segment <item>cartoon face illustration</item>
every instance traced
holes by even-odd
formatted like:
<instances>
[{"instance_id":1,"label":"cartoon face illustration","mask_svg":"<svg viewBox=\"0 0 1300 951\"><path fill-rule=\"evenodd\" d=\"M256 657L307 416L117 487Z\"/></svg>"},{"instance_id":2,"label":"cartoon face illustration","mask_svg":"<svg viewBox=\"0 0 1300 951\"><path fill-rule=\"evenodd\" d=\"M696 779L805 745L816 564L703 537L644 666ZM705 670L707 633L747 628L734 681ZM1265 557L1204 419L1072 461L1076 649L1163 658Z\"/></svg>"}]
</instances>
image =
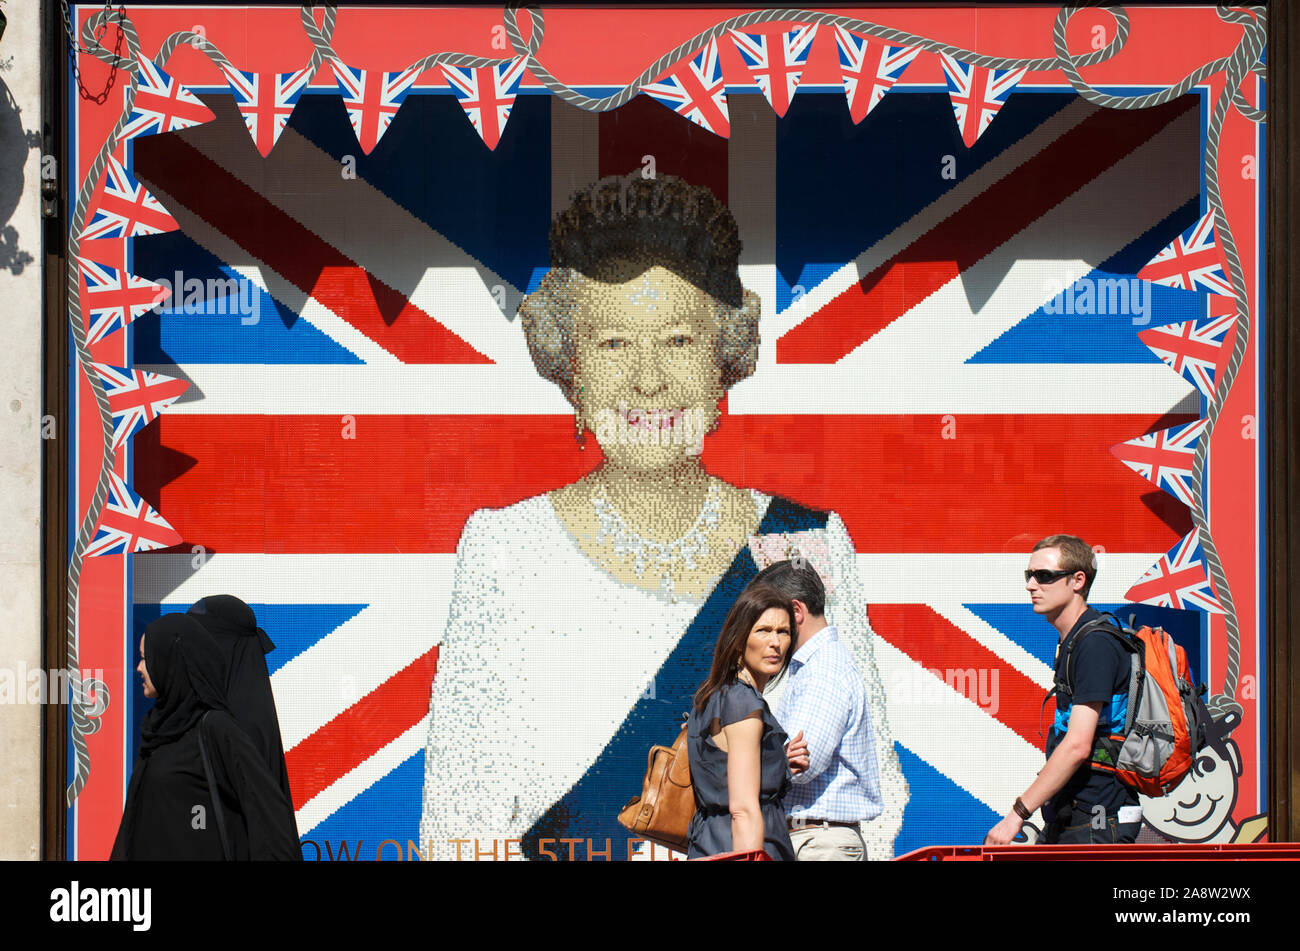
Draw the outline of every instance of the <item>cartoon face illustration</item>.
<instances>
[{"instance_id":1,"label":"cartoon face illustration","mask_svg":"<svg viewBox=\"0 0 1300 951\"><path fill-rule=\"evenodd\" d=\"M1191 769L1180 784L1165 796L1157 797L1140 796L1144 820L1163 835L1180 841L1195 842L1229 841L1234 830L1229 820L1236 800L1237 778L1242 772L1241 757L1237 745L1229 738L1210 745L1197 754Z\"/></svg>"}]
</instances>

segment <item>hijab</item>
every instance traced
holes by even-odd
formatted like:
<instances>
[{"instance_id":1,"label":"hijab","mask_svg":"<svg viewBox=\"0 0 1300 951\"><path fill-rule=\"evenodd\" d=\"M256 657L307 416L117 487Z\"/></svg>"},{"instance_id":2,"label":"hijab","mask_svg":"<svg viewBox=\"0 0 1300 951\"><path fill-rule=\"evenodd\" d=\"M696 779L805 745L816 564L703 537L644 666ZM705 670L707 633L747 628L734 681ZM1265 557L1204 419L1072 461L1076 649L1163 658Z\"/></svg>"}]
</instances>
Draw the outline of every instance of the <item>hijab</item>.
<instances>
[{"instance_id":1,"label":"hijab","mask_svg":"<svg viewBox=\"0 0 1300 951\"><path fill-rule=\"evenodd\" d=\"M258 625L254 612L245 602L231 595L214 595L200 599L189 608L187 614L205 628L215 642L220 652L225 696L231 713L262 753L265 764L288 798L292 800L279 723L265 657L276 646Z\"/></svg>"},{"instance_id":2,"label":"hijab","mask_svg":"<svg viewBox=\"0 0 1300 951\"><path fill-rule=\"evenodd\" d=\"M144 661L157 696L153 707L145 716L141 729L140 756L147 757L158 747L176 740L193 728L208 710L227 710L224 669L220 650L211 635L193 618L179 614L167 614L154 621L146 628L144 636Z\"/></svg>"},{"instance_id":3,"label":"hijab","mask_svg":"<svg viewBox=\"0 0 1300 951\"><path fill-rule=\"evenodd\" d=\"M220 640L228 638L256 637L263 654L271 652L276 647L267 634L257 624L255 615L251 608L239 598L229 595L214 595L200 599L188 609L187 614L195 617L206 629Z\"/></svg>"}]
</instances>

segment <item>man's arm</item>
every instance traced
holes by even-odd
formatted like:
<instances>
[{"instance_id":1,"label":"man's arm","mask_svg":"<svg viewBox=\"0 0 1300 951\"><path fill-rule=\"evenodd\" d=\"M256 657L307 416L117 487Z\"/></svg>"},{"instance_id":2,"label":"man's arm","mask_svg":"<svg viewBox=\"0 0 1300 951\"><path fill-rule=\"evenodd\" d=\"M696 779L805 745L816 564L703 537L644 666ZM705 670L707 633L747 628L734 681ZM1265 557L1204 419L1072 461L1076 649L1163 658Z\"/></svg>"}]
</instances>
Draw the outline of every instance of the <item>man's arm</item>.
<instances>
[{"instance_id":1,"label":"man's arm","mask_svg":"<svg viewBox=\"0 0 1300 951\"><path fill-rule=\"evenodd\" d=\"M792 776L792 782L799 784L808 783L828 769L841 742L852 712L851 693L835 678L813 669L803 675L811 678L799 695L790 699L785 711L788 722L782 724L788 732L792 729L801 732L804 738L809 762L806 769Z\"/></svg>"},{"instance_id":2,"label":"man's arm","mask_svg":"<svg viewBox=\"0 0 1300 951\"><path fill-rule=\"evenodd\" d=\"M1090 756L1103 702L1073 704L1066 734L1032 784L1020 799L1026 810L1031 814L1055 795ZM1013 810L989 832L984 842L988 845L1007 845L1020 832L1024 820Z\"/></svg>"}]
</instances>

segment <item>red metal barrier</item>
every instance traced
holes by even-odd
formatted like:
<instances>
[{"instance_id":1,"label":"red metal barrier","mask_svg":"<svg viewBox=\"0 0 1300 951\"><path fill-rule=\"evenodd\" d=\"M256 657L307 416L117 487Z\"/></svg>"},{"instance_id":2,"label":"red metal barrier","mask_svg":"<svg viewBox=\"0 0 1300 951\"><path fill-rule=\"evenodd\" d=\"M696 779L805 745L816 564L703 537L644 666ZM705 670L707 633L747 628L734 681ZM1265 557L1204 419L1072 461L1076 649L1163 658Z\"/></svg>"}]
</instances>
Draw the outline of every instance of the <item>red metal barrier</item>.
<instances>
[{"instance_id":1,"label":"red metal barrier","mask_svg":"<svg viewBox=\"0 0 1300 951\"><path fill-rule=\"evenodd\" d=\"M1122 845L1042 845L1020 846L935 846L922 848L898 857L895 861L1145 861L1300 861L1300 843L1267 843L1203 845L1181 844L1154 845L1141 843Z\"/></svg>"}]
</instances>

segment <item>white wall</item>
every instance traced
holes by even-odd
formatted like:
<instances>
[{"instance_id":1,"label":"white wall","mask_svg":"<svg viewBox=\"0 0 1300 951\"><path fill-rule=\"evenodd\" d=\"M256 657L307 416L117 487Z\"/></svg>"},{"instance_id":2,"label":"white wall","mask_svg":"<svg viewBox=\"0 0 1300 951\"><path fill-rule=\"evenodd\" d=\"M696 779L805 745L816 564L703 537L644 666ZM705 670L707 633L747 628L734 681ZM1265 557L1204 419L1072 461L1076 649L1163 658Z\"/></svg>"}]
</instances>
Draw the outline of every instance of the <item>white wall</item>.
<instances>
[{"instance_id":1,"label":"white wall","mask_svg":"<svg viewBox=\"0 0 1300 951\"><path fill-rule=\"evenodd\" d=\"M41 127L41 4L33 0L10 0L1 7L9 22L0 46L0 116L0 502L0 667L13 673L41 667L41 567L40 560L42 320L41 295L43 255L39 203L40 146L34 139ZM0 704L0 859L36 859L40 849L40 705L21 703Z\"/></svg>"}]
</instances>

